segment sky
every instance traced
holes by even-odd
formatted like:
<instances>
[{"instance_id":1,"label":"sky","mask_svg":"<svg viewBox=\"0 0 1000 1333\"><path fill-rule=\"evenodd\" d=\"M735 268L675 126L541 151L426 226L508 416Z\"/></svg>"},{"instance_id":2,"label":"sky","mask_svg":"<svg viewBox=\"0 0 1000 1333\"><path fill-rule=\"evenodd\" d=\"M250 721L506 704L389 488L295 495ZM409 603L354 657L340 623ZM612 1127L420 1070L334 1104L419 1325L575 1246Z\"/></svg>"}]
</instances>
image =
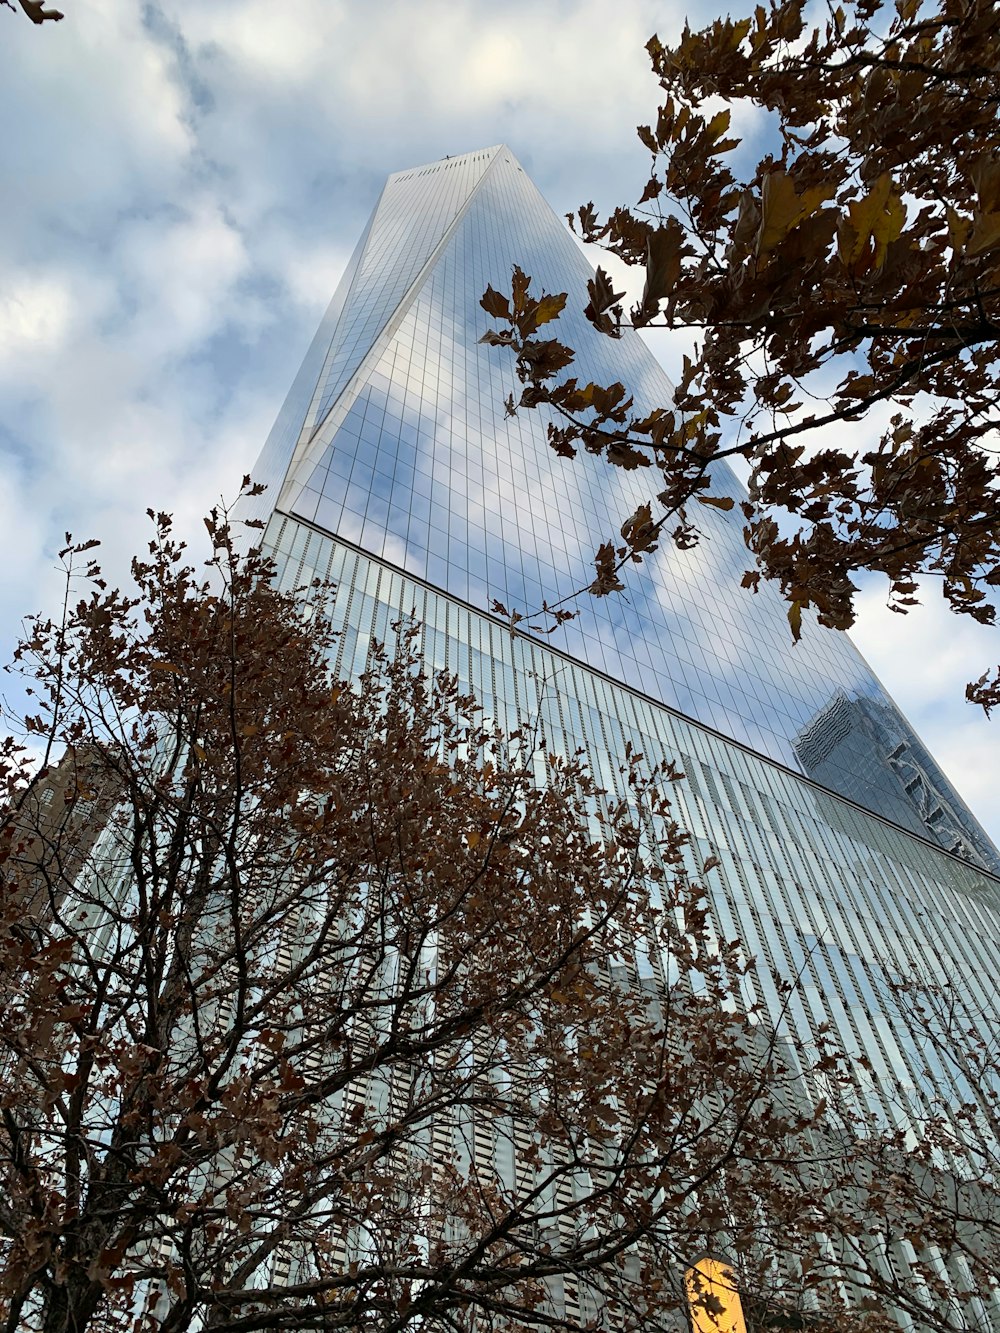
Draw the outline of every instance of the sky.
<instances>
[{"instance_id":1,"label":"sky","mask_svg":"<svg viewBox=\"0 0 1000 1333\"><path fill-rule=\"evenodd\" d=\"M166 509L196 542L202 513L221 496L232 498L259 450L387 173L504 140L560 215L591 199L601 208L635 200L649 170L634 127L655 117L658 91L643 46L653 31L666 40L721 13L711 1L505 0L349 0L170 0L142 5L126 0L60 0L66 19L39 27L0 7L0 179L5 183L0 281L0 659L8 661L24 614L54 611L61 593L55 558L65 534L102 540L103 567L117 582L147 538L146 508ZM964 702L964 684L1000 660L999 634L947 613L934 589L907 618L887 611L883 586L864 585L854 640L993 838L1000 843L1000 726ZM675 336L655 345L669 374L683 347ZM752 145L758 126L737 127Z\"/></svg>"}]
</instances>

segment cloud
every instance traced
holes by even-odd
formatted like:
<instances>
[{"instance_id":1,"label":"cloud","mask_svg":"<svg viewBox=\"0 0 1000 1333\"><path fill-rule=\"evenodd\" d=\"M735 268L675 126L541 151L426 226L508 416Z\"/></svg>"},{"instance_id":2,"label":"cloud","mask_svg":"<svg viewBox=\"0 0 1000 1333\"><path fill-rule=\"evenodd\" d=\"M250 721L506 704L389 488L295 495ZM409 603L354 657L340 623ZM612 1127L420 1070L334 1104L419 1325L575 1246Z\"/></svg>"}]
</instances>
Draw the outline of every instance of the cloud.
<instances>
[{"instance_id":1,"label":"cloud","mask_svg":"<svg viewBox=\"0 0 1000 1333\"><path fill-rule=\"evenodd\" d=\"M507 139L551 199L554 178L574 190L568 206L577 202L582 160L601 166L589 174L611 192L632 164L646 160L630 126L655 111L657 87L642 46L664 15L661 6L644 3L617 10L612 21L600 0L542 8L519 0L500 9L482 3L429 1L418 7L400 1L371 6L303 0L276 7L257 2L200 4L193 0L164 0L162 12L183 36L193 71L213 90L212 109L196 116L200 146L211 159L243 164L232 184L233 207L242 218L301 200L313 182L367 184L370 200L389 170ZM293 150L283 154L273 151L283 141Z\"/></svg>"},{"instance_id":2,"label":"cloud","mask_svg":"<svg viewBox=\"0 0 1000 1333\"><path fill-rule=\"evenodd\" d=\"M0 342L5 347L8 359L5 372L10 373L12 359L30 354L41 347L59 345L64 339L71 321L72 301L67 285L49 272L36 277L24 276L15 279L0 302Z\"/></svg>"},{"instance_id":3,"label":"cloud","mask_svg":"<svg viewBox=\"0 0 1000 1333\"><path fill-rule=\"evenodd\" d=\"M659 93L643 47L650 33L677 34L683 9L643 0L615 8L600 0L489 4L484 0L389 0L366 6L342 0L150 0L67 0L65 22L40 29L0 10L9 57L0 96L4 124L19 128L0 139L3 176L19 185L6 199L0 281L0 467L6 483L0 493L0 621L9 632L25 611L57 604L54 558L64 531L105 537L104 561L113 579L125 577L128 556L146 541L145 507L175 510L181 532L198 540L199 514L249 470L388 171L507 140L559 214L591 198L601 211L635 195L649 165L632 127L654 117ZM988 743L975 718L930 732L919 691L942 701L991 659L979 644L954 648L973 662L954 688L929 676L939 628L913 646L876 616L861 637L889 684L971 797L983 783L962 766L988 763ZM679 338L659 336L663 355L677 359ZM703 0L690 19L712 16Z\"/></svg>"}]
</instances>

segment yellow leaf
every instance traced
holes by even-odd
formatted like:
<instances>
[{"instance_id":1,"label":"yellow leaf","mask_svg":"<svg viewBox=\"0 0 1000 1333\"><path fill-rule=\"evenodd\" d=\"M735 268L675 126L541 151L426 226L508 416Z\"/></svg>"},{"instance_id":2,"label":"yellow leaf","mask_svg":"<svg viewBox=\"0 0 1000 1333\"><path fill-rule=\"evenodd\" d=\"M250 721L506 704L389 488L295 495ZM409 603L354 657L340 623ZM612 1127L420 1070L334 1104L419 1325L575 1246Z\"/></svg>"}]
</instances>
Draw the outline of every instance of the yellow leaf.
<instances>
[{"instance_id":1,"label":"yellow leaf","mask_svg":"<svg viewBox=\"0 0 1000 1333\"><path fill-rule=\"evenodd\" d=\"M764 257L779 244L797 220L798 212L798 200L793 183L785 172L777 171L768 174L763 181L761 219L757 240L757 257Z\"/></svg>"},{"instance_id":2,"label":"yellow leaf","mask_svg":"<svg viewBox=\"0 0 1000 1333\"><path fill-rule=\"evenodd\" d=\"M181 674L181 669L173 663L154 661L152 664L152 669L177 674Z\"/></svg>"},{"instance_id":3,"label":"yellow leaf","mask_svg":"<svg viewBox=\"0 0 1000 1333\"><path fill-rule=\"evenodd\" d=\"M467 831L466 838L469 848L475 848L481 840L481 834L477 831Z\"/></svg>"},{"instance_id":4,"label":"yellow leaf","mask_svg":"<svg viewBox=\"0 0 1000 1333\"><path fill-rule=\"evenodd\" d=\"M879 270L884 262L888 244L897 239L901 234L906 218L905 208L898 194L893 190L890 176L884 172L875 183L867 196L848 205L848 227L842 230L839 247L842 261L849 267L857 265L869 251L871 245L870 263L864 266Z\"/></svg>"},{"instance_id":5,"label":"yellow leaf","mask_svg":"<svg viewBox=\"0 0 1000 1333\"><path fill-rule=\"evenodd\" d=\"M201 762L205 762L207 759L207 754L202 745L197 742L192 742L192 749L197 759Z\"/></svg>"},{"instance_id":6,"label":"yellow leaf","mask_svg":"<svg viewBox=\"0 0 1000 1333\"><path fill-rule=\"evenodd\" d=\"M832 184L822 184L805 190L801 195L796 192L794 181L784 171L772 171L765 177L762 188L761 217L756 249L758 258L763 258L776 248L794 227L817 211L821 204L833 196L835 189Z\"/></svg>"},{"instance_id":7,"label":"yellow leaf","mask_svg":"<svg viewBox=\"0 0 1000 1333\"><path fill-rule=\"evenodd\" d=\"M801 634L802 603L794 601L790 605L787 614L788 621L792 632L793 640L797 642L801 639Z\"/></svg>"},{"instance_id":8,"label":"yellow leaf","mask_svg":"<svg viewBox=\"0 0 1000 1333\"><path fill-rule=\"evenodd\" d=\"M731 114L729 109L724 109L716 114L708 124L706 133L713 142L721 138L729 128Z\"/></svg>"},{"instance_id":9,"label":"yellow leaf","mask_svg":"<svg viewBox=\"0 0 1000 1333\"><path fill-rule=\"evenodd\" d=\"M558 317L566 305L567 295L564 293L543 295L539 301L534 313L534 322L536 326L546 323Z\"/></svg>"},{"instance_id":10,"label":"yellow leaf","mask_svg":"<svg viewBox=\"0 0 1000 1333\"><path fill-rule=\"evenodd\" d=\"M734 506L735 502L732 497L724 496L698 496L697 498L699 503L717 508L724 511L730 511Z\"/></svg>"},{"instance_id":11,"label":"yellow leaf","mask_svg":"<svg viewBox=\"0 0 1000 1333\"><path fill-rule=\"evenodd\" d=\"M1000 212L976 213L972 233L966 249L967 256L972 257L988 252L1000 245Z\"/></svg>"},{"instance_id":12,"label":"yellow leaf","mask_svg":"<svg viewBox=\"0 0 1000 1333\"><path fill-rule=\"evenodd\" d=\"M950 206L947 210L947 220L949 239L953 249L957 251L963 249L971 228L971 221L961 216Z\"/></svg>"}]
</instances>

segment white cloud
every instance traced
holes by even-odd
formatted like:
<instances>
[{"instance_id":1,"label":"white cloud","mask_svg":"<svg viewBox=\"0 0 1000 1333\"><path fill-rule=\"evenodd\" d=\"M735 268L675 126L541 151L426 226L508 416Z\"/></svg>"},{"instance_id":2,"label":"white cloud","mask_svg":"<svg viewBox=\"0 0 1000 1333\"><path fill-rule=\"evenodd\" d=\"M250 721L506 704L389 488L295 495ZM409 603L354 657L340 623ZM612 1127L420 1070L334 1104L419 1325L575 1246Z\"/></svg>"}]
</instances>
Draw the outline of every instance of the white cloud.
<instances>
[{"instance_id":1,"label":"white cloud","mask_svg":"<svg viewBox=\"0 0 1000 1333\"><path fill-rule=\"evenodd\" d=\"M35 249L58 253L86 236L88 228L106 221L144 190L164 191L174 188L194 141L185 119L185 98L175 79L170 56L144 32L139 7L100 0L85 0L64 23L39 29L5 14L4 37L8 52L2 96L8 126L17 123L18 131L4 136L3 155L20 187L5 199L5 232Z\"/></svg>"},{"instance_id":2,"label":"white cloud","mask_svg":"<svg viewBox=\"0 0 1000 1333\"><path fill-rule=\"evenodd\" d=\"M218 201L202 197L176 220L143 219L123 229L118 247L123 298L133 301L137 309L131 322L142 338L148 365L157 357L188 354L200 342L223 328L239 312L239 297L233 287L248 271L249 259L239 232L225 217Z\"/></svg>"},{"instance_id":3,"label":"white cloud","mask_svg":"<svg viewBox=\"0 0 1000 1333\"><path fill-rule=\"evenodd\" d=\"M30 353L43 346L51 348L64 340L71 321L72 299L67 285L54 274L45 273L37 277L24 276L16 278L0 300L0 345L5 346L7 357L15 357L24 352Z\"/></svg>"},{"instance_id":4,"label":"white cloud","mask_svg":"<svg viewBox=\"0 0 1000 1333\"><path fill-rule=\"evenodd\" d=\"M0 499L0 621L9 632L25 611L55 604L54 555L65 529L106 538L105 565L119 579L146 537L145 507L174 509L181 531L197 536L199 514L250 468L387 172L505 139L559 213L592 197L601 210L637 194L649 163L632 127L654 116L659 92L643 48L650 33L677 34L686 12L677 3L513 0L501 9L482 0L390 0L363 6L343 0L152 0L67 0L65 22L40 29L0 9L9 58L0 96L2 121L19 129L0 138L1 171L19 187L6 198L0 274L0 463L6 483ZM997 655L929 616L902 622L866 610L858 640L979 813L1000 824L988 787L989 735L961 703L961 686ZM660 336L662 354L676 359L679 339ZM905 636L921 622L929 627L920 641ZM706 0L690 16L710 16Z\"/></svg>"},{"instance_id":5,"label":"white cloud","mask_svg":"<svg viewBox=\"0 0 1000 1333\"><path fill-rule=\"evenodd\" d=\"M350 248L343 245L320 242L307 248L291 243L285 238L278 264L289 294L293 300L307 308L317 310L324 308L335 290L352 252Z\"/></svg>"},{"instance_id":6,"label":"white cloud","mask_svg":"<svg viewBox=\"0 0 1000 1333\"><path fill-rule=\"evenodd\" d=\"M345 5L329 0L299 0L298 4L277 6L265 0L248 0L244 3L218 3L208 6L181 3L168 7L190 42L221 53L234 65L244 67L250 76L261 83L278 86L307 82L325 68L329 71L332 55L337 66L347 49L335 40L344 22ZM335 43L332 47L326 44L331 38Z\"/></svg>"}]
</instances>

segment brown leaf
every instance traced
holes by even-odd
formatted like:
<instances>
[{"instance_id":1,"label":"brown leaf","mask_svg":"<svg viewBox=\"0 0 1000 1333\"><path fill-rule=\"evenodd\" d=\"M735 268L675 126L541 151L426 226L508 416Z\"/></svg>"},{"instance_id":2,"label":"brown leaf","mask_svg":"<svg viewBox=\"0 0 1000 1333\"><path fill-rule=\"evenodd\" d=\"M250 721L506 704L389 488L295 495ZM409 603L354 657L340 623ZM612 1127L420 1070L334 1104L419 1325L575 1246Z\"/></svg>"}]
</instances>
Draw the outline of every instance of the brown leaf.
<instances>
[{"instance_id":1,"label":"brown leaf","mask_svg":"<svg viewBox=\"0 0 1000 1333\"><path fill-rule=\"evenodd\" d=\"M524 314L528 290L531 280L516 263L512 270L512 294L514 315L518 316Z\"/></svg>"},{"instance_id":2,"label":"brown leaf","mask_svg":"<svg viewBox=\"0 0 1000 1333\"><path fill-rule=\"evenodd\" d=\"M651 504L647 502L639 505L634 513L622 526L621 533L632 553L650 552L656 549L658 530L652 519Z\"/></svg>"},{"instance_id":3,"label":"brown leaf","mask_svg":"<svg viewBox=\"0 0 1000 1333\"><path fill-rule=\"evenodd\" d=\"M583 313L599 331L612 336L617 336L616 322L611 319L608 313L621 299L624 294L614 292L610 279L605 271L598 267L594 278L588 281L587 287L590 300Z\"/></svg>"},{"instance_id":4,"label":"brown leaf","mask_svg":"<svg viewBox=\"0 0 1000 1333\"><path fill-rule=\"evenodd\" d=\"M618 575L616 567L617 563L616 549L612 543L608 542L601 545L595 556L596 577L590 586L590 592L596 596L605 596L613 592L623 590L625 586Z\"/></svg>"},{"instance_id":5,"label":"brown leaf","mask_svg":"<svg viewBox=\"0 0 1000 1333\"><path fill-rule=\"evenodd\" d=\"M662 190L663 186L662 182L655 176L651 176L644 189L638 201L640 205L659 196Z\"/></svg>"},{"instance_id":6,"label":"brown leaf","mask_svg":"<svg viewBox=\"0 0 1000 1333\"><path fill-rule=\"evenodd\" d=\"M647 244L646 279L642 300L643 310L657 307L659 302L671 294L680 274L684 232L677 219L671 218L665 225L650 231Z\"/></svg>"},{"instance_id":7,"label":"brown leaf","mask_svg":"<svg viewBox=\"0 0 1000 1333\"><path fill-rule=\"evenodd\" d=\"M606 454L607 461L613 465L621 467L626 470L630 470L640 467L646 467L651 465L651 459L638 449L623 440L615 440L607 447Z\"/></svg>"},{"instance_id":8,"label":"brown leaf","mask_svg":"<svg viewBox=\"0 0 1000 1333\"><path fill-rule=\"evenodd\" d=\"M497 318L510 319L510 304L508 299L493 289L492 286L488 286L480 302L483 309L489 314Z\"/></svg>"},{"instance_id":9,"label":"brown leaf","mask_svg":"<svg viewBox=\"0 0 1000 1333\"><path fill-rule=\"evenodd\" d=\"M651 153L655 155L658 151L656 141L649 126L639 126L637 129L638 136L643 144L648 148Z\"/></svg>"}]
</instances>

